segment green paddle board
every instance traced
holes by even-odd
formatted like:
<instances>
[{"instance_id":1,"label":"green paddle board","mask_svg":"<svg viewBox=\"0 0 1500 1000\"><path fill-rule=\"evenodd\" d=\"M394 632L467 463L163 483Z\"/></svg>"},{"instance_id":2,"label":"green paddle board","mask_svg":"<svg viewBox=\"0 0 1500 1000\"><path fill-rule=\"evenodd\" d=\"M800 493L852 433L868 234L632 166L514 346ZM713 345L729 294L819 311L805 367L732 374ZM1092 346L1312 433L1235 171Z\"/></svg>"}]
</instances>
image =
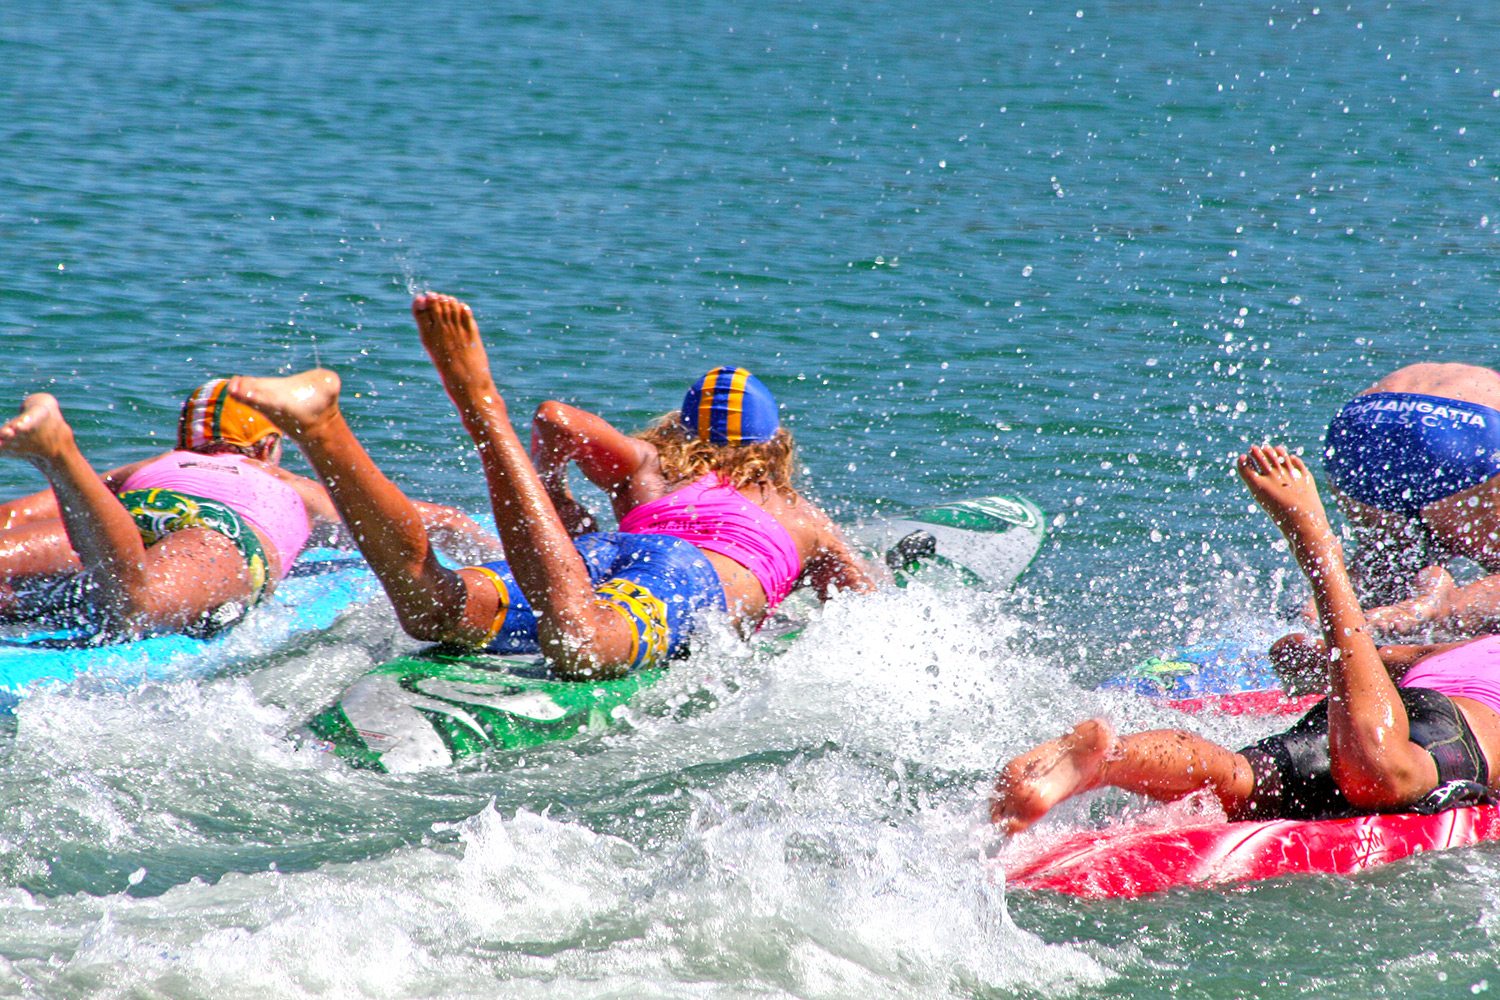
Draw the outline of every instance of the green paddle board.
<instances>
[{"instance_id":1,"label":"green paddle board","mask_svg":"<svg viewBox=\"0 0 1500 1000\"><path fill-rule=\"evenodd\" d=\"M355 766L396 773L438 768L495 748L524 748L607 728L634 695L663 676L665 668L641 670L613 680L574 683L553 677L540 657L461 653L435 648L385 663L356 680L337 701L310 719L306 730L323 746ZM1042 512L1028 500L1013 496L993 496L944 504L862 526L851 532L859 544L888 563L900 585L918 579L941 585L1008 588L1030 564L1046 535ZM790 642L793 631L774 641Z\"/></svg>"}]
</instances>

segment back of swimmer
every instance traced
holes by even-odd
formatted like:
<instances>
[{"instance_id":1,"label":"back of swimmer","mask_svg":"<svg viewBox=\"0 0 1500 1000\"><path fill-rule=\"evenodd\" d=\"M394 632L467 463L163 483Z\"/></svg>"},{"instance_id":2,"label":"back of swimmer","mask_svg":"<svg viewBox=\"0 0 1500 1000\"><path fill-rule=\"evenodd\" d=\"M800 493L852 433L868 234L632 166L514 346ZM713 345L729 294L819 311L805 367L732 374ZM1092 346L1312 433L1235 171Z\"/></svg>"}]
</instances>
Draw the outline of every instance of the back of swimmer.
<instances>
[{"instance_id":1,"label":"back of swimmer","mask_svg":"<svg viewBox=\"0 0 1500 1000\"><path fill-rule=\"evenodd\" d=\"M146 464L126 478L121 493L122 502L130 503L129 494L139 491L164 491L181 496L207 499L223 504L243 518L267 543L276 580L282 579L304 547L312 530L305 502L295 488L265 470L259 462L242 454L225 453L207 454L189 451L172 451Z\"/></svg>"},{"instance_id":2,"label":"back of swimmer","mask_svg":"<svg viewBox=\"0 0 1500 1000\"><path fill-rule=\"evenodd\" d=\"M452 570L429 558L428 535L410 516L410 501L376 467L341 416L338 375L320 369L281 379L237 379L230 388L237 398L265 412L291 435L322 478L408 632L420 639L480 648L497 642L532 641L564 678L584 680L620 673L673 654L707 611L754 623L791 581L812 583L826 593L872 587L871 578L827 518L786 483L764 477L768 456L790 473L791 437L775 418L773 400L751 389L748 374L729 367L700 382L698 396L671 424L671 446L624 434L596 415L558 403L539 408L529 451L518 438L493 375L470 307L449 295L423 294L412 305L420 339L479 454L506 560ZM757 566L765 581L735 559L666 532L583 534L591 520L570 492L565 471L572 464L609 496L617 518L714 473L780 526L745 520L741 536L782 551ZM716 453L737 453L736 462L717 462ZM727 534L714 525L704 535Z\"/></svg>"},{"instance_id":3,"label":"back of swimmer","mask_svg":"<svg viewBox=\"0 0 1500 1000\"><path fill-rule=\"evenodd\" d=\"M1354 536L1349 569L1366 605L1369 624L1387 638L1460 638L1500 630L1500 526L1500 372L1464 363L1421 363L1394 371L1349 401L1331 421L1324 444L1324 467ZM1446 568L1455 556L1471 559L1491 575L1460 588Z\"/></svg>"},{"instance_id":4,"label":"back of swimmer","mask_svg":"<svg viewBox=\"0 0 1500 1000\"><path fill-rule=\"evenodd\" d=\"M0 427L0 455L27 459L48 479L57 519L82 572L65 592L86 618L113 633L132 634L213 629L233 620L267 593L280 569L279 553L266 553L271 544L227 501L242 502L225 491L225 501L156 487L116 492L112 488L153 463L147 461L100 477L81 453L56 398L40 392L26 398L19 413ZM262 463L279 456L279 432L263 417L218 407L215 412L224 417L224 447L248 449L247 463ZM256 428L247 440L234 440L232 417ZM44 533L51 529L38 521L32 530Z\"/></svg>"}]
</instances>

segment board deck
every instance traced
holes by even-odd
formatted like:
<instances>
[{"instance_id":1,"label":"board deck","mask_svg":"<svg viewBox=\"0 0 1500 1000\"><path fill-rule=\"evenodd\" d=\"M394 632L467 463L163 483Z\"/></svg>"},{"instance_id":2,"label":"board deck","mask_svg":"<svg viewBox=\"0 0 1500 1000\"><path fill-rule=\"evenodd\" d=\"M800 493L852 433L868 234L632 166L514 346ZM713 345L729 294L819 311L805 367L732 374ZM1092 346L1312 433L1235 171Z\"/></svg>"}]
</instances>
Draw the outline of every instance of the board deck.
<instances>
[{"instance_id":1,"label":"board deck","mask_svg":"<svg viewBox=\"0 0 1500 1000\"><path fill-rule=\"evenodd\" d=\"M465 654L431 650L394 660L357 679L335 702L313 717L305 727L315 742L354 765L393 773L438 768L491 749L526 747L608 727L631 697L663 676L662 668L637 671L622 678L598 682L569 682L553 677L540 657ZM1043 514L1034 504L1018 496L994 496L940 505L861 527L853 533L860 544L883 556L903 585L919 580L940 585L1009 587L1031 562L1045 537ZM768 642L785 646L796 634L796 622Z\"/></svg>"},{"instance_id":2,"label":"board deck","mask_svg":"<svg viewBox=\"0 0 1500 1000\"><path fill-rule=\"evenodd\" d=\"M1433 850L1444 850L1500 839L1500 807L1479 804L1428 815L1401 813L1316 821L1208 822L1168 826L1124 825L1075 833L1040 849L1028 851L1018 842L1002 863L1008 888L1059 893L1087 899L1132 898L1182 887L1204 888L1299 874L1351 874Z\"/></svg>"},{"instance_id":3,"label":"board deck","mask_svg":"<svg viewBox=\"0 0 1500 1000\"><path fill-rule=\"evenodd\" d=\"M398 773L442 767L495 747L524 748L607 728L615 720L615 710L664 675L661 669L638 670L618 679L585 683L556 680L537 658L447 653L432 650L390 661L358 679L329 707L309 721L308 730L354 766Z\"/></svg>"}]
</instances>

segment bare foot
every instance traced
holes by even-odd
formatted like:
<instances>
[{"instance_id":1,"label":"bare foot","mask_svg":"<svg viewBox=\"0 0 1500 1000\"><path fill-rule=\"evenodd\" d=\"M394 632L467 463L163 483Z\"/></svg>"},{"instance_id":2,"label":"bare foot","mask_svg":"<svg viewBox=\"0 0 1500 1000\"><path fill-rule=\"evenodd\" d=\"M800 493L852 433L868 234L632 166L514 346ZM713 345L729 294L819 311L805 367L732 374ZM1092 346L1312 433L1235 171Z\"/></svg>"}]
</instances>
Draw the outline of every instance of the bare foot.
<instances>
[{"instance_id":1,"label":"bare foot","mask_svg":"<svg viewBox=\"0 0 1500 1000\"><path fill-rule=\"evenodd\" d=\"M1009 834L1020 832L1038 820L1059 802L1095 787L1098 783L1108 752L1119 744L1113 726L1103 719L1091 719L1077 725L1070 733L1041 745L1006 764L998 778L991 806L991 820Z\"/></svg>"},{"instance_id":2,"label":"bare foot","mask_svg":"<svg viewBox=\"0 0 1500 1000\"><path fill-rule=\"evenodd\" d=\"M56 398L46 393L37 393L26 397L18 414L0 426L0 455L12 455L24 458L39 465L75 446L71 429L64 418Z\"/></svg>"},{"instance_id":3,"label":"bare foot","mask_svg":"<svg viewBox=\"0 0 1500 1000\"><path fill-rule=\"evenodd\" d=\"M1293 556L1306 573L1318 570L1337 546L1313 477L1299 456L1290 455L1283 446L1254 446L1237 460L1237 470L1255 500L1264 509L1292 547Z\"/></svg>"},{"instance_id":4,"label":"bare foot","mask_svg":"<svg viewBox=\"0 0 1500 1000\"><path fill-rule=\"evenodd\" d=\"M1326 524L1327 518L1314 480L1300 457L1289 454L1284 446L1254 446L1237 460L1237 469L1252 495L1284 533L1311 518L1320 519Z\"/></svg>"},{"instance_id":5,"label":"bare foot","mask_svg":"<svg viewBox=\"0 0 1500 1000\"><path fill-rule=\"evenodd\" d=\"M231 397L263 413L275 424L295 439L300 439L337 416L341 381L337 373L324 369L314 369L293 376L260 378L237 376L230 380L227 391Z\"/></svg>"},{"instance_id":6,"label":"bare foot","mask_svg":"<svg viewBox=\"0 0 1500 1000\"><path fill-rule=\"evenodd\" d=\"M504 412L504 403L492 377L488 359L477 325L469 305L451 296L430 293L414 298L412 308L420 338L450 397L467 423L471 416Z\"/></svg>"}]
</instances>

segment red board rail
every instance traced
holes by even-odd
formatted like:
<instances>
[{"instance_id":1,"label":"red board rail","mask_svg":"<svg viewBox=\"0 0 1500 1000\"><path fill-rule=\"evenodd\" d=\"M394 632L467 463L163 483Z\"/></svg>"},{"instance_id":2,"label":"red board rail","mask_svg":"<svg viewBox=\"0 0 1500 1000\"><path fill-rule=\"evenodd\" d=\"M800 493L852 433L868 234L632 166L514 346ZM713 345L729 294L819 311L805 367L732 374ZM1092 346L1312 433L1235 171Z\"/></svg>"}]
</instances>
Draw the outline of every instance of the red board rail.
<instances>
[{"instance_id":1,"label":"red board rail","mask_svg":"<svg viewBox=\"0 0 1500 1000\"><path fill-rule=\"evenodd\" d=\"M1194 714L1212 712L1227 715L1252 715L1259 716L1304 714L1323 698L1323 694L1291 695L1280 689L1267 689L1215 694L1207 694L1191 698L1167 699L1162 703L1173 709Z\"/></svg>"},{"instance_id":2,"label":"red board rail","mask_svg":"<svg viewBox=\"0 0 1500 1000\"><path fill-rule=\"evenodd\" d=\"M1442 850L1500 839L1500 806L1478 805L1427 815L1398 813L1319 821L1197 822L1168 826L1126 824L1074 833L1037 851L1018 850L1015 843L1001 859L1008 888L1054 892L1087 899L1132 898L1180 887L1210 887L1295 874L1351 874L1431 850Z\"/></svg>"}]
</instances>

